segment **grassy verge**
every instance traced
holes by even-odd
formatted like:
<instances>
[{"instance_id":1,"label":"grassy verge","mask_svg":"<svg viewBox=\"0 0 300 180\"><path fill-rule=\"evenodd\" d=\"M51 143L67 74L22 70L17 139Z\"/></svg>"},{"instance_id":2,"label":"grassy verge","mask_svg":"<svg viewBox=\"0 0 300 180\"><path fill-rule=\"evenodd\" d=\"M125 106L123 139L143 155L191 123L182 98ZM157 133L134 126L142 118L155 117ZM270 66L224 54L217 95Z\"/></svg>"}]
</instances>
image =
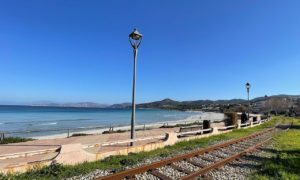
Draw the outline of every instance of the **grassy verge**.
<instances>
[{"instance_id":1,"label":"grassy verge","mask_svg":"<svg viewBox=\"0 0 300 180\"><path fill-rule=\"evenodd\" d=\"M22 142L31 141L35 139L30 138L13 137L6 137L0 141L0 144L4 144L15 143Z\"/></svg>"},{"instance_id":2,"label":"grassy verge","mask_svg":"<svg viewBox=\"0 0 300 180\"><path fill-rule=\"evenodd\" d=\"M233 130L232 132L226 133L204 138L187 141L179 142L172 146L168 146L162 149L157 149L149 152L133 153L126 156L115 156L109 157L99 161L79 164L80 165L71 166L55 164L43 168L39 170L32 170L28 172L23 174L7 175L0 175L0 179L11 179L9 180L18 179L63 179L63 178L86 174L96 169L105 169L118 171L123 169L127 166L135 165L148 159L159 157L166 157L173 154L178 154L178 152L184 152L200 148L209 146L212 142L216 141L227 140L241 137L249 135L255 132L274 125L276 123L282 119L281 117L275 117L269 121L261 125L255 127L244 129Z\"/></svg>"},{"instance_id":3,"label":"grassy verge","mask_svg":"<svg viewBox=\"0 0 300 180\"><path fill-rule=\"evenodd\" d=\"M263 180L272 179L283 179L296 180L300 179L300 119L288 119L289 122L294 121L294 124L288 132L284 132L280 134L274 138L275 147L273 149L276 155L269 160L264 162L261 167L261 170L253 175L252 179L259 179Z\"/></svg>"}]
</instances>

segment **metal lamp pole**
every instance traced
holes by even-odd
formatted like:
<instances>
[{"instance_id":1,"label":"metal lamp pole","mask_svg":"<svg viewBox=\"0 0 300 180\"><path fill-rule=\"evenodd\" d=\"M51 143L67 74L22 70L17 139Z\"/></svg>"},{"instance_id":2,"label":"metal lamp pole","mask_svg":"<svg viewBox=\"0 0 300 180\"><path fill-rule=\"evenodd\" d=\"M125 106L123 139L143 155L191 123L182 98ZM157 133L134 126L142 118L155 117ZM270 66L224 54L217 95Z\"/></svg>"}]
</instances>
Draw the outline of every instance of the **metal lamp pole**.
<instances>
[{"instance_id":1,"label":"metal lamp pole","mask_svg":"<svg viewBox=\"0 0 300 180\"><path fill-rule=\"evenodd\" d=\"M138 49L139 46L142 41L142 34L138 34L140 33L136 30L138 29L134 29L134 31L130 34L129 35L129 41L132 47L133 47L134 59L134 67L133 80L133 84L132 101L132 108L131 125L131 139L134 139L135 135L135 87L136 79L135 81L136 73L136 60ZM134 144L134 142L131 142L130 145L133 146Z\"/></svg>"},{"instance_id":2,"label":"metal lamp pole","mask_svg":"<svg viewBox=\"0 0 300 180\"><path fill-rule=\"evenodd\" d=\"M250 103L249 94L250 88L251 86L249 82L248 83L247 81L246 86L248 97L248 121L250 117Z\"/></svg>"}]
</instances>

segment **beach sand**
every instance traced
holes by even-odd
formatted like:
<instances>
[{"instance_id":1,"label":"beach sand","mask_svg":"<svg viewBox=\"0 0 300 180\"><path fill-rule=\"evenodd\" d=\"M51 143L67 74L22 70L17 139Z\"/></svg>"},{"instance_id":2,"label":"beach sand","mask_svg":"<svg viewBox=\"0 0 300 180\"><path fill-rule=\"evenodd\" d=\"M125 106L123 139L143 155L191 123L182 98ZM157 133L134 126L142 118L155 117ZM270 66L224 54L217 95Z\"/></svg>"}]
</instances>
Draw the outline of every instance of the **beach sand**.
<instances>
[{"instance_id":1,"label":"beach sand","mask_svg":"<svg viewBox=\"0 0 300 180\"><path fill-rule=\"evenodd\" d=\"M201 122L204 120L211 120L212 122L216 121L220 121L224 119L224 114L222 113L208 112L204 112L200 115L194 115L187 118L183 120L170 121L162 122L158 122L146 124L136 124L135 127L136 130L145 128L148 129L153 129L158 128L164 125L172 125L190 123L197 122ZM103 131L107 131L110 129L108 128L98 128L100 129L95 129L78 131L78 130L75 132L71 130L69 135L80 133L89 134L102 134ZM39 139L50 139L65 138L68 136L68 132L66 130L66 133L54 134L55 135L37 136L33 136L30 138ZM118 126L114 127L114 130L130 130L130 126L128 125L126 126Z\"/></svg>"}]
</instances>

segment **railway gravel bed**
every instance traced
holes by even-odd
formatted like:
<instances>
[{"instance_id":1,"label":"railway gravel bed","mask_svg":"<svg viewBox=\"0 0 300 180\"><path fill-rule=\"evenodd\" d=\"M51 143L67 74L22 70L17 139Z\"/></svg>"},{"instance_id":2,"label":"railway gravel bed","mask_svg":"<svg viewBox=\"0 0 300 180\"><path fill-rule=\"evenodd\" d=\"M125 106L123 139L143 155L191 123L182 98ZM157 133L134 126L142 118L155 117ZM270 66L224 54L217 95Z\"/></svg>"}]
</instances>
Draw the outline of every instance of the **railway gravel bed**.
<instances>
[{"instance_id":1,"label":"railway gravel bed","mask_svg":"<svg viewBox=\"0 0 300 180\"><path fill-rule=\"evenodd\" d=\"M226 180L233 179L239 180L239 179L243 180L244 179L249 179L249 176L256 171L260 170L260 166L261 162L272 157L273 157L277 156L269 150L274 148L272 143L268 143L263 146L263 147L259 148L254 151L243 156L239 159L227 164L219 169L222 171L214 170L212 171L207 174L209 178L214 179L222 179Z\"/></svg>"}]
</instances>

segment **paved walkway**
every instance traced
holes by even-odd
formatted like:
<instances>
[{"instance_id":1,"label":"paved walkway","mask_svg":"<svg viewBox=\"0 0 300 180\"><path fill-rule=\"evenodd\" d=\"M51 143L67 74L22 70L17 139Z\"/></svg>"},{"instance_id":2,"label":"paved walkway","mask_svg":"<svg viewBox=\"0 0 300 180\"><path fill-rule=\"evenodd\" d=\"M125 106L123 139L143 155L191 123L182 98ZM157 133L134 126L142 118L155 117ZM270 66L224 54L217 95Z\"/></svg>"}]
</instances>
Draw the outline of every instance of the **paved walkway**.
<instances>
[{"instance_id":1,"label":"paved walkway","mask_svg":"<svg viewBox=\"0 0 300 180\"><path fill-rule=\"evenodd\" d=\"M45 150L54 148L58 148L62 145L69 144L79 143L83 145L94 144L98 143L100 144L104 143L130 139L130 132L126 132L122 133L108 134L103 134L86 136L82 136L66 138L54 139L40 140L36 140L27 142L8 144L0 145L0 155L18 153L41 150ZM8 159L4 159L0 160L0 168L14 165L25 164L29 162L51 159L59 153L50 153L48 154L42 154L25 157L14 158ZM146 137L164 135L169 132L174 132L179 130L179 128L161 128L157 129L140 131L136 131L136 138L142 138ZM120 144L102 147L85 149L91 153L108 151L118 149L129 146L127 142L126 144ZM137 145L145 144L149 143L158 142L160 139L156 139L152 140L148 140L134 143Z\"/></svg>"},{"instance_id":2,"label":"paved walkway","mask_svg":"<svg viewBox=\"0 0 300 180\"><path fill-rule=\"evenodd\" d=\"M20 153L32 151L52 149L53 148L58 148L62 145L69 144L79 143L83 145L96 144L96 143L100 144L104 143L130 139L130 132L110 134L104 134L84 136L65 138L54 139L36 140L27 142L8 144L0 145L0 156L6 154ZM6 159L0 160L0 168L16 165L25 164L29 162L33 162L43 160L51 159L59 153L55 152L55 153L42 154L25 157L14 158L10 159ZM136 138L143 138L153 136L165 135L167 133L179 131L179 128L159 128L157 129L136 131ZM125 143L123 144L119 144L101 147L97 147L85 149L87 151L91 153L102 152L110 151L123 148L129 146L129 143ZM135 142L135 145L140 145L158 142L162 139L152 139L143 141ZM211 127L217 127L224 126L224 123L214 123Z\"/></svg>"},{"instance_id":3,"label":"paved walkway","mask_svg":"<svg viewBox=\"0 0 300 180\"><path fill-rule=\"evenodd\" d=\"M94 144L98 143L101 144L107 142L112 142L122 140L130 139L130 132L128 131L129 132L110 134L104 134L84 136L80 136L67 138L51 139L37 140L26 142L0 145L0 155L25 152L31 151L42 150L61 147L59 146L61 145L79 143L83 145ZM145 137L163 135L169 132L174 132L179 130L179 128L158 128L160 129L156 129L141 131L136 131L136 138L141 138Z\"/></svg>"}]
</instances>

